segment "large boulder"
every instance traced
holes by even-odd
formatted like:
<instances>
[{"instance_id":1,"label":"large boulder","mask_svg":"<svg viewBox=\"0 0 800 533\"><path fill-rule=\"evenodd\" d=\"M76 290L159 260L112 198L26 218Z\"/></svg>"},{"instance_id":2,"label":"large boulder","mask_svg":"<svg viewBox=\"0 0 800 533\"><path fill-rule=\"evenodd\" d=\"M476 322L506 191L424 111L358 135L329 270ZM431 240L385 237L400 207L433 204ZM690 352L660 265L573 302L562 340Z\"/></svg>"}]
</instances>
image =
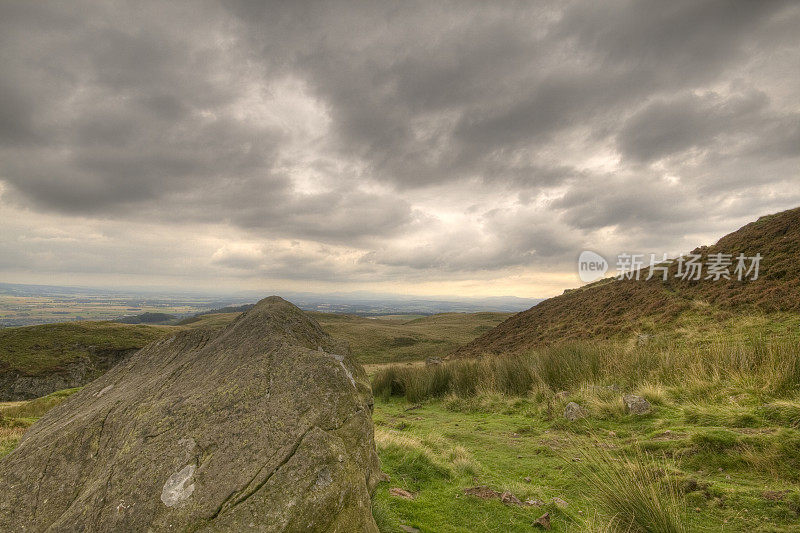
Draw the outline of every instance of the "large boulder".
<instances>
[{"instance_id":1,"label":"large boulder","mask_svg":"<svg viewBox=\"0 0 800 533\"><path fill-rule=\"evenodd\" d=\"M0 531L378 531L371 513L370 494L379 480L380 470L373 437L371 392L363 369L350 358L347 348L324 333L318 324L293 305L275 296L264 300L222 330L192 330L153 342L57 407L30 428L15 451L0 461Z\"/></svg>"}]
</instances>

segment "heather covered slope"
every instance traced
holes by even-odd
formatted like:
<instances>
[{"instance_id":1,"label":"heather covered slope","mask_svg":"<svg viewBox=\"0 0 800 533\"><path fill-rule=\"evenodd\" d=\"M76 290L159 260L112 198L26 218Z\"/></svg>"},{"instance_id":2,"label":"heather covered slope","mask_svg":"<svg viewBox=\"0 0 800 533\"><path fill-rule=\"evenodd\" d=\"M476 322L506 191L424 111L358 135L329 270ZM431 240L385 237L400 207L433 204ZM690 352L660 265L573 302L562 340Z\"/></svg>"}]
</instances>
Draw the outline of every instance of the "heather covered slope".
<instances>
[{"instance_id":1,"label":"heather covered slope","mask_svg":"<svg viewBox=\"0 0 800 533\"><path fill-rule=\"evenodd\" d=\"M667 281L662 280L659 272L650 281L644 281L649 272L643 271L641 280L627 280L605 279L547 300L528 310L513 316L492 330L455 351L452 357L466 357L484 354L513 353L566 340L614 338L665 330L679 332L689 324L713 327L720 324L736 328L740 317L769 316L775 324L788 323L800 313L800 207L763 217L722 238L712 246L705 246L692 251L707 256L718 253L751 256L760 253L762 257L759 277L755 280L688 281L676 278L677 263L671 264Z\"/></svg>"}]
</instances>

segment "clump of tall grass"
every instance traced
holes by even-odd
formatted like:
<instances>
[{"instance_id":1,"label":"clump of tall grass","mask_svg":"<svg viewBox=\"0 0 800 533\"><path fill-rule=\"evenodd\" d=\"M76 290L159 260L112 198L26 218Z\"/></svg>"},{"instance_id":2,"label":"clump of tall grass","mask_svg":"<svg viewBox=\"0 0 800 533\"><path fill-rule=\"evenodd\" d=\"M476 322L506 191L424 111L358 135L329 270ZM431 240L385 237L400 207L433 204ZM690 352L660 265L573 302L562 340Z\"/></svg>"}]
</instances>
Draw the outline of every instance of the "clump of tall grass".
<instances>
[{"instance_id":1,"label":"clump of tall grass","mask_svg":"<svg viewBox=\"0 0 800 533\"><path fill-rule=\"evenodd\" d=\"M432 436L421 438L398 431L379 428L375 430L375 440L377 448L381 451L383 460L391 462L394 473L407 487L416 489L433 479L450 479L454 476L466 476L470 478L480 472L480 466L465 447L458 445L454 446L446 440Z\"/></svg>"},{"instance_id":2,"label":"clump of tall grass","mask_svg":"<svg viewBox=\"0 0 800 533\"><path fill-rule=\"evenodd\" d=\"M534 390L573 391L587 385L613 385L630 389L641 387L653 400L664 401L664 386L675 385L696 398L704 397L723 383L757 391L761 394L778 397L789 394L800 386L800 347L792 339L760 337L743 341L718 341L697 345L660 343L649 346L632 346L626 343L596 342L569 343L541 349L521 355L491 357L480 360L457 360L429 366L390 366L378 372L372 382L374 394L381 397L404 396L412 402L451 394L463 398L495 392L513 396L525 396Z\"/></svg>"},{"instance_id":3,"label":"clump of tall grass","mask_svg":"<svg viewBox=\"0 0 800 533\"><path fill-rule=\"evenodd\" d=\"M393 365L379 371L372 379L373 394L385 399L391 396L404 396L410 401L414 402L451 394L464 398L471 397L479 393L496 392L512 396L523 396L528 393L535 381L528 355L492 359L455 361L442 364L416 367Z\"/></svg>"},{"instance_id":4,"label":"clump of tall grass","mask_svg":"<svg viewBox=\"0 0 800 533\"><path fill-rule=\"evenodd\" d=\"M578 464L592 498L598 505L597 513L602 516L603 530L662 533L678 533L688 531L683 520L686 510L675 477L669 473L668 463L638 449L615 457L600 447L583 452L583 460Z\"/></svg>"}]
</instances>

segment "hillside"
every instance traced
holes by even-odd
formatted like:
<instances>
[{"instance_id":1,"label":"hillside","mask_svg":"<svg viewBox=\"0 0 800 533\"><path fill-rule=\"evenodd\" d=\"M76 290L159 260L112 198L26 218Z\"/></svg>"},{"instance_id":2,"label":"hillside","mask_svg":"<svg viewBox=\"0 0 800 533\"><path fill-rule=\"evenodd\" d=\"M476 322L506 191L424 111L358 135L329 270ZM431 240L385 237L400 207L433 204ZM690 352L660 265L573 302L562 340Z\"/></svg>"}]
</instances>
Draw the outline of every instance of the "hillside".
<instances>
[{"instance_id":1,"label":"hillside","mask_svg":"<svg viewBox=\"0 0 800 533\"><path fill-rule=\"evenodd\" d=\"M354 357L363 364L409 361L420 361L430 357L443 357L459 346L490 330L510 315L505 313L481 312L479 313L444 313L408 320L401 318L369 318L356 316L324 313L307 313L321 324L323 328L335 338L346 341L350 344Z\"/></svg>"},{"instance_id":2,"label":"hillside","mask_svg":"<svg viewBox=\"0 0 800 533\"><path fill-rule=\"evenodd\" d=\"M795 328L800 307L800 207L763 217L722 238L716 244L695 249L692 253L702 255L704 262L713 253L753 256L759 252L762 257L759 276L757 280L683 280L676 277L678 266L674 261L670 266L667 281L662 280L660 271L647 282L648 270L642 271L641 280L605 279L547 300L528 310L513 316L495 328L454 352L452 358L477 356L483 354L517 353L534 347L553 344L567 340L625 338L640 333L648 334L657 331L673 331L677 335L699 328L735 333L743 322L747 323L767 317L772 328Z\"/></svg>"},{"instance_id":3,"label":"hillside","mask_svg":"<svg viewBox=\"0 0 800 533\"><path fill-rule=\"evenodd\" d=\"M105 322L72 322L0 329L0 400L33 398L61 389L80 386L95 378L128 355L174 329L161 326L133 325Z\"/></svg>"}]
</instances>

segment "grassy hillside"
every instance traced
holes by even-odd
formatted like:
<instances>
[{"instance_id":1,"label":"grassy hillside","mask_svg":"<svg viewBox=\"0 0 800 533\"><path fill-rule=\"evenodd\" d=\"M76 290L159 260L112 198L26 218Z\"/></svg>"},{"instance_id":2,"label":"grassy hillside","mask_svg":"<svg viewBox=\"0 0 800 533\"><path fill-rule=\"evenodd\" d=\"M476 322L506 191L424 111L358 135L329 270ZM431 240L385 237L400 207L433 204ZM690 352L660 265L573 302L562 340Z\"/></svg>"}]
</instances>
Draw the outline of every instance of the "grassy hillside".
<instances>
[{"instance_id":1,"label":"grassy hillside","mask_svg":"<svg viewBox=\"0 0 800 533\"><path fill-rule=\"evenodd\" d=\"M735 329L738 324L760 319L781 328L795 328L800 311L800 208L763 217L720 239L715 245L693 250L707 259L710 254L720 253L750 256L762 254L760 273L758 280L689 281L676 278L677 263L671 264L667 281L662 280L659 273L647 282L648 270L643 271L641 280L605 279L547 300L528 310L512 317L496 328L456 351L454 357L468 357L483 354L519 353L534 347L577 339L620 339L643 333L664 333L676 337L681 337L681 328L718 328L718 323L726 323Z\"/></svg>"},{"instance_id":2,"label":"grassy hillside","mask_svg":"<svg viewBox=\"0 0 800 533\"><path fill-rule=\"evenodd\" d=\"M510 315L506 313L480 312L482 313L446 313L408 320L404 318L369 318L347 315L320 313L310 313L331 336L349 341L354 356L362 363L383 363L405 361L418 361L434 356L442 357L453 351L457 346L466 343L497 325Z\"/></svg>"},{"instance_id":3,"label":"grassy hillside","mask_svg":"<svg viewBox=\"0 0 800 533\"><path fill-rule=\"evenodd\" d=\"M178 326L190 328L207 327L216 328L225 326L242 313L238 312L230 312L228 313L207 313L188 318L178 323Z\"/></svg>"},{"instance_id":4,"label":"grassy hillside","mask_svg":"<svg viewBox=\"0 0 800 533\"><path fill-rule=\"evenodd\" d=\"M16 371L31 375L45 374L62 368L65 364L81 358L93 358L98 351L137 349L172 330L164 326L130 325L107 322L90 322L86 321L0 329L0 371Z\"/></svg>"}]
</instances>

